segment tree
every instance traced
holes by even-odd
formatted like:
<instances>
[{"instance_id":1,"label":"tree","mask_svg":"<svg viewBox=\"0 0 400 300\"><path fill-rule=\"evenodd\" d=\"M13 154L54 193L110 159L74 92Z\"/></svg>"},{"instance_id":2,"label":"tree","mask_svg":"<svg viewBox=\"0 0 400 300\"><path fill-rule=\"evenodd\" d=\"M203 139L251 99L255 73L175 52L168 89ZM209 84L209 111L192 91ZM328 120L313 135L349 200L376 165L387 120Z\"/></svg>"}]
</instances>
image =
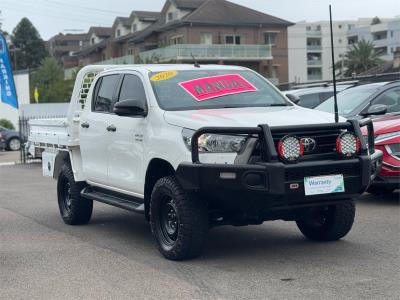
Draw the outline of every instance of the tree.
<instances>
[{"instance_id":1,"label":"tree","mask_svg":"<svg viewBox=\"0 0 400 300\"><path fill-rule=\"evenodd\" d=\"M5 118L1 119L0 120L0 127L3 127L11 130L15 130L15 128L11 121L10 121L7 119L3 119Z\"/></svg>"},{"instance_id":2,"label":"tree","mask_svg":"<svg viewBox=\"0 0 400 300\"><path fill-rule=\"evenodd\" d=\"M27 18L23 18L17 25L13 30L12 41L15 48L16 54L16 64L15 69L20 69L35 68L39 66L43 58L47 56L47 52L44 41L41 38L37 30L33 25Z\"/></svg>"},{"instance_id":3,"label":"tree","mask_svg":"<svg viewBox=\"0 0 400 300\"><path fill-rule=\"evenodd\" d=\"M62 67L55 58L47 57L42 62L38 69L31 73L30 83L31 97L31 102L34 102L33 97L35 88L37 88L39 93L39 102L68 102L71 96L74 83L74 80L64 80L64 71Z\"/></svg>"},{"instance_id":4,"label":"tree","mask_svg":"<svg viewBox=\"0 0 400 300\"><path fill-rule=\"evenodd\" d=\"M358 74L366 71L373 67L378 66L384 62L379 57L379 53L375 52L374 45L372 42L362 39L357 43L352 45L352 48L344 56L343 61L340 61L335 64L335 68L339 70L339 75L343 75L346 77L350 77L354 74ZM343 65L343 70L341 69Z\"/></svg>"}]
</instances>

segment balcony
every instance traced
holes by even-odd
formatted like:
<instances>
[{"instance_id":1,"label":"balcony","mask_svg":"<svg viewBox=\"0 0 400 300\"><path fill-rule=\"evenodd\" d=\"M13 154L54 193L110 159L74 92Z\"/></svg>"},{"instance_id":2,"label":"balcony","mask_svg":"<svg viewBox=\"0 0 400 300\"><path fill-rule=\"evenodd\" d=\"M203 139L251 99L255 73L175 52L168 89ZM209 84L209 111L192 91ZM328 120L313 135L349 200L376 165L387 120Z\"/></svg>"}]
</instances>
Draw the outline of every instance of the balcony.
<instances>
[{"instance_id":1,"label":"balcony","mask_svg":"<svg viewBox=\"0 0 400 300\"><path fill-rule=\"evenodd\" d=\"M307 50L310 51L322 51L322 49L321 45L307 45Z\"/></svg>"},{"instance_id":2,"label":"balcony","mask_svg":"<svg viewBox=\"0 0 400 300\"><path fill-rule=\"evenodd\" d=\"M199 61L206 60L243 60L247 61L252 60L254 61L272 59L271 46L269 45L233 45L219 44L215 45L195 44L180 44L178 45L173 45L163 48L158 48L153 50L145 51L140 53L140 59L144 62L160 62L193 60L192 55Z\"/></svg>"},{"instance_id":3,"label":"balcony","mask_svg":"<svg viewBox=\"0 0 400 300\"><path fill-rule=\"evenodd\" d=\"M321 37L321 31L319 30L307 30L306 32L306 36L309 37Z\"/></svg>"},{"instance_id":4,"label":"balcony","mask_svg":"<svg viewBox=\"0 0 400 300\"><path fill-rule=\"evenodd\" d=\"M110 59L94 63L97 64L105 65L120 64L134 64L134 56L132 55L125 55L127 56L123 56Z\"/></svg>"},{"instance_id":5,"label":"balcony","mask_svg":"<svg viewBox=\"0 0 400 300\"><path fill-rule=\"evenodd\" d=\"M319 59L317 60L307 60L307 65L312 66L318 66L322 65L322 61Z\"/></svg>"},{"instance_id":6,"label":"balcony","mask_svg":"<svg viewBox=\"0 0 400 300\"><path fill-rule=\"evenodd\" d=\"M315 81L322 80L322 74L309 74L307 77L308 81Z\"/></svg>"}]
</instances>

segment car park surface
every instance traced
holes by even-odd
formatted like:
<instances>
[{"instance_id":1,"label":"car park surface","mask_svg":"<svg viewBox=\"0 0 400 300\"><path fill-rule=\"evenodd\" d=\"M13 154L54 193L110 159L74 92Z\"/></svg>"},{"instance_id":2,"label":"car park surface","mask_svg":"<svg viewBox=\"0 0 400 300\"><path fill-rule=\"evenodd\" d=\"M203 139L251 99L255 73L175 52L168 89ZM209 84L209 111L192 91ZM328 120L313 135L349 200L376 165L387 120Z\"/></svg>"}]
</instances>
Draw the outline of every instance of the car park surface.
<instances>
[{"instance_id":1,"label":"car park surface","mask_svg":"<svg viewBox=\"0 0 400 300\"><path fill-rule=\"evenodd\" d=\"M65 226L59 216L56 198L56 184L50 179L41 177L41 165L0 166L0 282L1 298L60 299L109 299L158 299L163 298L178 299L397 299L400 292L399 281L399 222L399 192L386 196L375 197L365 193L357 203L356 221L352 232L341 241L321 244L307 241L297 229L294 222L267 222L260 226L238 227L223 226L211 231L205 255L198 259L177 263L164 260L154 246L148 223L139 215L101 204L96 203L91 224L77 227Z\"/></svg>"}]
</instances>

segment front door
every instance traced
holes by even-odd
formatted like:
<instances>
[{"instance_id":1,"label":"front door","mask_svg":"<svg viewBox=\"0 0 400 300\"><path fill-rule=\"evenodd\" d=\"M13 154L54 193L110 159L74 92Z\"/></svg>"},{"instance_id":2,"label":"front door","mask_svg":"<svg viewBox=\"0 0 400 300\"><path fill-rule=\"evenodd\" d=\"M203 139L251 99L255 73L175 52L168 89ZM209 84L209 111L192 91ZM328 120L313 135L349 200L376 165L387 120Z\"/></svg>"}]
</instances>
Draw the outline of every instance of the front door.
<instances>
[{"instance_id":1,"label":"front door","mask_svg":"<svg viewBox=\"0 0 400 300\"><path fill-rule=\"evenodd\" d=\"M108 146L111 141L111 132L106 129L111 122L112 114L111 110L116 88L120 75L108 75L101 78L97 81L91 101L87 100L87 105L91 107L86 107L84 112L81 117L80 124L80 144L82 159L83 170L88 180L94 183L105 185L108 183L108 176L107 172L108 164L108 156L107 154Z\"/></svg>"},{"instance_id":2,"label":"front door","mask_svg":"<svg viewBox=\"0 0 400 300\"><path fill-rule=\"evenodd\" d=\"M115 188L132 193L133 195L141 197L144 193L143 178L144 178L143 157L144 153L143 142L143 134L147 118L140 116L123 116L113 115L110 119L110 125L115 125L115 130L110 137L111 139L107 149L108 155L108 169L109 185ZM125 74L123 78L120 90L118 94L118 101L135 99L147 102L145 91L140 75L129 74Z\"/></svg>"}]
</instances>

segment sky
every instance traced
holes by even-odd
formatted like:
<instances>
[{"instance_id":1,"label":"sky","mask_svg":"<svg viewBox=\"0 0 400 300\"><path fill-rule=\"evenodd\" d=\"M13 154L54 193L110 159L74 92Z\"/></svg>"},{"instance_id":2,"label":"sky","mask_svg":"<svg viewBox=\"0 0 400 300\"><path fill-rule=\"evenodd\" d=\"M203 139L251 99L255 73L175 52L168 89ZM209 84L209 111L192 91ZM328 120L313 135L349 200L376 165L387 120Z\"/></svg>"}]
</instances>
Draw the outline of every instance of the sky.
<instances>
[{"instance_id":1,"label":"sky","mask_svg":"<svg viewBox=\"0 0 400 300\"><path fill-rule=\"evenodd\" d=\"M71 33L86 32L90 26L111 26L116 16L128 16L132 10L141 10L160 11L166 0L115 0L109 1L101 0L0 0L0 20L3 30L11 32L21 18L28 17L38 30L42 38L46 40L59 33ZM363 17L372 17L377 16L382 18L400 16L400 4L399 0L281 0L230 0L230 1L294 22L303 21L314 21L327 20L329 16L328 5L332 3L332 11L334 20L352 20Z\"/></svg>"}]
</instances>

